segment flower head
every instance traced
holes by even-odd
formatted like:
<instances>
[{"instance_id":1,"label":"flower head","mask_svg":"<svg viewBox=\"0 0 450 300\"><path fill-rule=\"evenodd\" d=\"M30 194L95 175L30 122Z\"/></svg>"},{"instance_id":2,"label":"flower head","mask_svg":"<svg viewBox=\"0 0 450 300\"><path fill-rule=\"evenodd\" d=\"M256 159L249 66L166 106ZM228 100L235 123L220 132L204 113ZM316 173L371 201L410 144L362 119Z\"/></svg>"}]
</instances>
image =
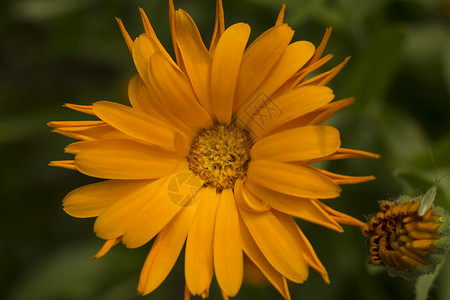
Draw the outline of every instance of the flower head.
<instances>
[{"instance_id":1,"label":"flower head","mask_svg":"<svg viewBox=\"0 0 450 300\"><path fill-rule=\"evenodd\" d=\"M340 185L371 180L372 176L356 177L330 173L311 164L315 162L355 157L378 157L373 154L341 147L339 131L333 127L321 124L337 111L353 103L352 98L335 101L332 90L325 86L339 71L347 61L328 71L306 80L307 76L330 60L331 55L321 56L332 30L328 28L322 42L317 48L308 41L291 42L294 32L284 21L284 5L275 24L247 47L250 31L249 25L240 22L225 29L222 2L218 0L214 32L209 49L205 46L191 17L183 10L175 10L171 0L169 17L176 61L171 58L159 41L145 13L141 10L145 32L133 41L118 18L118 22L139 73L129 83L130 106L103 101L87 106L67 104L69 108L97 117L94 121L50 122L55 132L80 140L67 146L65 151L75 155L75 160L53 161L51 165L77 170L86 175L107 180L78 188L67 195L63 202L65 211L76 218L97 217L94 227L96 235L108 241L95 257L101 257L120 241L130 248L137 248L154 239L140 276L138 289L141 294L149 294L165 280L185 244L185 263L186 295L208 296L211 279L215 276L225 298L236 295L242 283L244 255L254 263L284 298L290 299L286 280L301 283L307 279L309 266L319 272L325 282L329 282L327 272L293 217L297 217L342 232L341 224L363 226L362 222L332 209L318 200L339 197Z\"/></svg>"},{"instance_id":2,"label":"flower head","mask_svg":"<svg viewBox=\"0 0 450 300\"><path fill-rule=\"evenodd\" d=\"M449 246L448 236L450 232L448 224L448 216L442 208L431 205L421 214L420 208L425 196L412 198L408 196L401 196L395 202L385 201L379 202L380 211L371 216L367 224L363 229L363 233L368 239L370 257L369 263L373 265L382 265L386 267L390 275L413 279L420 275L431 273L435 270L436 266L444 260L446 251Z\"/></svg>"}]
</instances>

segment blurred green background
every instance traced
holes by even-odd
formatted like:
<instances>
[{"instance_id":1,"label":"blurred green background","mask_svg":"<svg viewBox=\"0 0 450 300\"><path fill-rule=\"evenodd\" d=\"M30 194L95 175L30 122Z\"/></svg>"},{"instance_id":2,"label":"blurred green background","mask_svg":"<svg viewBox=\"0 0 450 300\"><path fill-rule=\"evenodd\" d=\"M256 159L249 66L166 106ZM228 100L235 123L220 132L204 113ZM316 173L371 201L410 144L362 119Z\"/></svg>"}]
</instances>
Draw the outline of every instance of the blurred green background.
<instances>
[{"instance_id":1,"label":"blurred green background","mask_svg":"<svg viewBox=\"0 0 450 300\"><path fill-rule=\"evenodd\" d=\"M89 104L100 99L127 103L127 82L135 72L132 60L114 20L115 16L121 17L133 38L142 32L138 6L146 10L163 44L171 49L168 21L168 2L164 0L13 0L0 2L0 161L1 236L0 247L0 299L23 300L70 300L181 299L184 287L182 256L168 278L157 291L146 297L135 296L138 276L150 245L133 250L118 245L104 257L94 261L92 257L103 243L92 233L93 219L78 220L64 214L60 200L71 190L94 180L72 171L47 167L49 160L70 159L62 150L70 139L50 133L45 123L54 120L79 120L83 115L61 107L63 103ZM295 40L309 40L318 45L327 26L333 26L333 33L325 53L333 53L335 57L323 70L331 68L351 54L350 62L332 83L337 98L356 96L357 103L335 115L329 122L341 130L343 146L380 153L380 160L358 159L328 163L327 169L353 175L375 174L377 181L345 187L339 199L324 201L330 206L363 220L368 214L377 210L377 200L393 199L402 194L418 195L425 192L432 184L435 174L427 148L431 148L437 164L437 173L441 175L450 170L450 0L287 0L286 20L296 31ZM289 286L294 299L414 299L414 283L389 276L384 272L372 274L365 264L368 250L358 229L347 227L345 233L337 233L318 226L298 221L330 274L331 285L325 284L313 270L306 284ZM282 2L273 0L224 0L226 25L243 20L252 26L251 40L273 25ZM175 7L187 10L196 21L208 46L212 32L215 4L213 0L191 1L175 0ZM245 284L235 299L282 299L273 288L263 283L259 286ZM434 285L429 299L450 299L450 263L448 260ZM450 176L441 181L437 202L448 210L450 206ZM215 282L211 292L211 299L221 299Z\"/></svg>"}]
</instances>

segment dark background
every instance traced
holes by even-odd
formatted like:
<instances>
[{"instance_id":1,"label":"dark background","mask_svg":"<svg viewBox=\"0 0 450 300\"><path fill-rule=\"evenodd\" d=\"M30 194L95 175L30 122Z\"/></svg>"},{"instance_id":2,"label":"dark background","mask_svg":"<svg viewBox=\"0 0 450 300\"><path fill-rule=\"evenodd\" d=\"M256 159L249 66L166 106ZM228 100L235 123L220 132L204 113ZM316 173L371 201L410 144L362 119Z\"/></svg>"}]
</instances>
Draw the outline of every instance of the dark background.
<instances>
[{"instance_id":1,"label":"dark background","mask_svg":"<svg viewBox=\"0 0 450 300\"><path fill-rule=\"evenodd\" d=\"M142 32L138 7L145 9L161 41L168 49L172 48L168 22L168 4L166 0L11 0L0 2L0 196L1 203L0 276L0 298L15 300L88 299L103 300L152 299L181 299L184 288L182 256L166 281L152 294L143 298L135 295L139 273L150 245L132 251L118 245L104 257L95 261L91 259L103 243L92 231L93 219L78 220L64 214L60 201L69 191L93 180L75 172L46 166L50 160L71 159L62 152L70 139L50 133L46 123L53 120L80 120L83 115L61 107L65 103L89 104L100 99L127 103L127 82L135 72L133 62L114 20L115 16L122 18L133 39ZM360 219L377 210L377 200L394 199L400 194L419 195L430 187L435 177L432 161L427 149L431 147L440 176L450 170L450 0L292 0L287 2L286 22L296 31L295 40L309 40L318 45L327 26L333 26L333 33L325 53L333 53L336 57L322 70L329 70L349 55L353 58L331 84L338 99L353 96L357 99L355 104L339 113L329 121L341 131L343 146L380 153L380 160L358 159L328 163L325 167L329 170L352 175L376 175L377 181L344 187L341 198L324 201L330 206ZM313 270L306 284L290 286L292 299L414 299L414 283L400 278L389 277L383 272L374 274L365 266L367 249L364 239L357 228L347 227L345 233L337 233L318 226L298 221L329 273L332 285L325 284ZM282 2L273 0L224 0L226 26L241 21L251 24L253 39L273 25ZM212 34L215 4L213 0L191 1L175 0L175 7L187 10L197 23L207 45ZM236 299L282 299L274 289L250 275ZM450 299L450 263L446 263L435 284L429 299ZM448 210L450 206L450 176L441 181L437 202ZM213 283L210 299L221 299L217 286Z\"/></svg>"}]
</instances>

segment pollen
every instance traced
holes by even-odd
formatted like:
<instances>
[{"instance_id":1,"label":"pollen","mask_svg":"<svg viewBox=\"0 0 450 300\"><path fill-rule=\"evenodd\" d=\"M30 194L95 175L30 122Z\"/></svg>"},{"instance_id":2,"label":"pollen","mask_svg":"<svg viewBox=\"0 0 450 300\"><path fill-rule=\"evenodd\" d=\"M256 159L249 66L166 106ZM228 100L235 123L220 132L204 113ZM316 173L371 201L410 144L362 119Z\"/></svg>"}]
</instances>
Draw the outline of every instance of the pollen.
<instances>
[{"instance_id":1,"label":"pollen","mask_svg":"<svg viewBox=\"0 0 450 300\"><path fill-rule=\"evenodd\" d=\"M194 139L191 145L190 151L188 156L189 168L202 179L205 180L205 184L213 186L219 189L233 188L235 181L239 178L243 178L246 174L250 157L250 151L252 142L248 131L235 125L226 125L218 124L208 129L202 129Z\"/></svg>"},{"instance_id":2,"label":"pollen","mask_svg":"<svg viewBox=\"0 0 450 300\"><path fill-rule=\"evenodd\" d=\"M375 265L383 264L388 267L401 271L409 271L427 264L427 257L434 248L433 243L439 240L441 234L438 230L441 223L439 219L439 215L434 214L431 208L422 216L418 216L419 201L406 203L393 203L386 201L379 202L380 211L371 217L367 224L367 227L363 229L363 233L368 239L370 246L370 262Z\"/></svg>"}]
</instances>

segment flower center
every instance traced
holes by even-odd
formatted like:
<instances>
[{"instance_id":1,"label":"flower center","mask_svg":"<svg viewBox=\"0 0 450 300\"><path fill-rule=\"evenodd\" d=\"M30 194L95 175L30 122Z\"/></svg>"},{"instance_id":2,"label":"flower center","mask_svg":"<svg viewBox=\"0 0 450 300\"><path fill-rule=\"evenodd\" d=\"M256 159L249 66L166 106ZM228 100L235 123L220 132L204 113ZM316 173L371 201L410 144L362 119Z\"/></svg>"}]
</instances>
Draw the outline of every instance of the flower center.
<instances>
[{"instance_id":1,"label":"flower center","mask_svg":"<svg viewBox=\"0 0 450 300\"><path fill-rule=\"evenodd\" d=\"M236 180L245 176L250 158L250 150L252 143L249 134L246 130L233 125L225 126L227 125L218 124L208 129L202 129L194 139L188 156L189 168L209 185L216 187L220 189L232 188Z\"/></svg>"}]
</instances>

